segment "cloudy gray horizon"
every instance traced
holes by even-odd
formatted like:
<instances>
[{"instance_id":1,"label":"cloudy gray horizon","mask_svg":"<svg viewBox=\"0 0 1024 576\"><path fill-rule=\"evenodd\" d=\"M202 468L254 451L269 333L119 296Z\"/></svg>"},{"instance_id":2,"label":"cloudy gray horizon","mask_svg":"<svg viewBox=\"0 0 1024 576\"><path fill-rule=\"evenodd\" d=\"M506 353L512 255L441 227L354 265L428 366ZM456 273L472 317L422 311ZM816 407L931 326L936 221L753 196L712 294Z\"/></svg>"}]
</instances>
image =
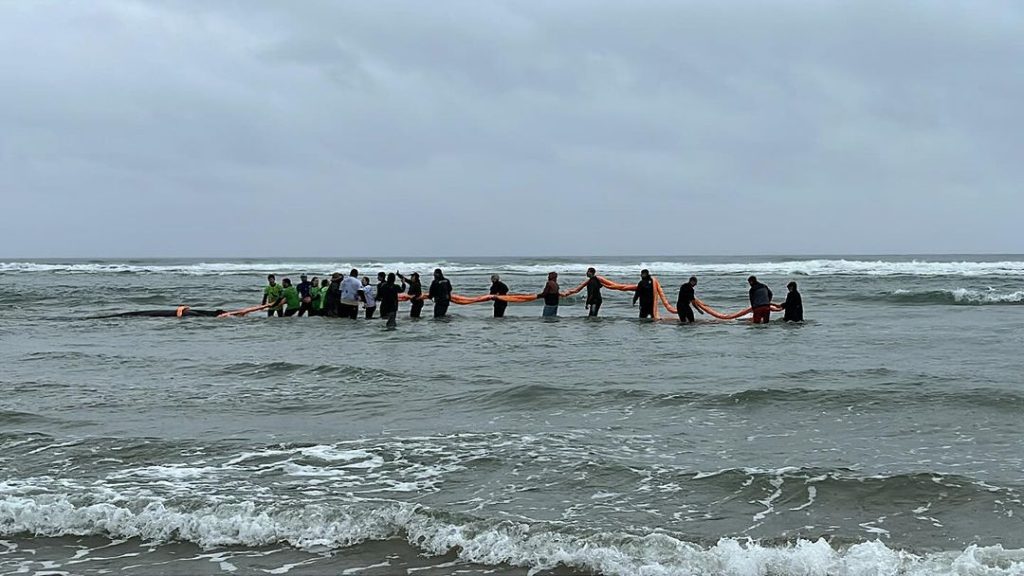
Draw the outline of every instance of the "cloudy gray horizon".
<instances>
[{"instance_id":1,"label":"cloudy gray horizon","mask_svg":"<svg viewBox=\"0 0 1024 576\"><path fill-rule=\"evenodd\" d=\"M1024 4L1005 2L634 2L570 1L322 2L18 1L0 1L0 188L6 242L0 257L513 256L518 255L1024 253L1019 221L1024 213L1024 119Z\"/></svg>"}]
</instances>

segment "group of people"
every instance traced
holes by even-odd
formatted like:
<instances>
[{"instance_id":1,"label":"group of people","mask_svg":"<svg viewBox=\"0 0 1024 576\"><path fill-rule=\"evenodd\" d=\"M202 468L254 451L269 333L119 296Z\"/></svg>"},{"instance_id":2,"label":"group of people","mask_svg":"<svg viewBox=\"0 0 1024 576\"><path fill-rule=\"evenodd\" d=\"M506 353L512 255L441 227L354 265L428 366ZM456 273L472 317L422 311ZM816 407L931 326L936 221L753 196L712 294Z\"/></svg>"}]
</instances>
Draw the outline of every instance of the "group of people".
<instances>
[{"instance_id":1,"label":"group of people","mask_svg":"<svg viewBox=\"0 0 1024 576\"><path fill-rule=\"evenodd\" d=\"M300 283L295 285L286 277L278 285L275 274L268 275L261 305L268 306L267 316L319 316L349 318L359 318L359 309L363 307L365 319L373 319L377 313L391 326L395 326L401 293L409 294L411 302L410 317L419 318L425 301L422 297L423 290L419 274L414 272L408 278L399 273L378 272L376 285L366 276L360 278L358 269L352 269L347 277L337 272L322 280L317 277L310 279L304 273L300 277ZM434 317L444 317L451 302L452 287L439 268L434 273L434 279L429 288L428 298L434 302Z\"/></svg>"},{"instance_id":2,"label":"group of people","mask_svg":"<svg viewBox=\"0 0 1024 576\"><path fill-rule=\"evenodd\" d=\"M407 294L411 304L410 318L420 318L425 299L433 301L433 317L438 318L446 316L452 299L452 285L439 268L434 270L432 281L425 296L419 274L414 272L407 277L397 272L392 273L378 272L375 285L366 275L360 278L358 269L352 269L347 277L338 272L322 280L316 277L309 280L305 274L300 276L300 284L294 285L287 277L279 285L274 274L268 276L261 305L268 306L268 316L317 316L357 318L362 307L366 319L373 319L377 313L391 327L395 326L401 294ZM773 294L769 287L750 276L748 293L754 323L769 323ZM654 280L648 270L644 268L633 292L632 304L639 307L639 318L653 318L656 304ZM695 323L694 311L704 315L702 308L696 303L695 289L699 280L693 275L680 288L676 306L680 322ZM544 302L542 317L556 317L562 296L557 272L550 272L542 291L536 296ZM592 266L587 271L585 306L590 317L597 317L603 302L602 289L604 285ZM785 321L803 322L802 299L795 282L789 282L786 300L781 306ZM490 296L507 296L511 290L495 273L491 277ZM497 298L493 302L493 316L499 318L505 315L508 302Z\"/></svg>"}]
</instances>

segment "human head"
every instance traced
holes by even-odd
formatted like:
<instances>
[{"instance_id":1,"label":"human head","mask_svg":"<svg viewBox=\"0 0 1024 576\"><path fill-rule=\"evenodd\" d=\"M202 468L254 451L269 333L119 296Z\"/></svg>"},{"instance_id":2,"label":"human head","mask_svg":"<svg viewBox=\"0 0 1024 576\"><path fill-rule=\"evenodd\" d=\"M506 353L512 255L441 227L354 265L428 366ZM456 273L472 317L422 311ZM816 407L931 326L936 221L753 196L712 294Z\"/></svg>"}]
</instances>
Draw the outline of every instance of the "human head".
<instances>
[{"instance_id":1,"label":"human head","mask_svg":"<svg viewBox=\"0 0 1024 576\"><path fill-rule=\"evenodd\" d=\"M596 269L593 267L589 267L586 273L587 278L588 277L592 277L596 275Z\"/></svg>"},{"instance_id":2,"label":"human head","mask_svg":"<svg viewBox=\"0 0 1024 576\"><path fill-rule=\"evenodd\" d=\"M319 286L320 281L318 277L314 276L311 281L311 285L314 286Z\"/></svg>"},{"instance_id":3,"label":"human head","mask_svg":"<svg viewBox=\"0 0 1024 576\"><path fill-rule=\"evenodd\" d=\"M342 278L342 277L341 273L337 272L331 274L331 282L339 282Z\"/></svg>"},{"instance_id":4,"label":"human head","mask_svg":"<svg viewBox=\"0 0 1024 576\"><path fill-rule=\"evenodd\" d=\"M696 276L691 276L688 281L691 286L696 286L698 282L698 280Z\"/></svg>"},{"instance_id":5,"label":"human head","mask_svg":"<svg viewBox=\"0 0 1024 576\"><path fill-rule=\"evenodd\" d=\"M287 287L291 286L291 282L289 278L284 278L282 281L282 285L286 287Z\"/></svg>"},{"instance_id":6,"label":"human head","mask_svg":"<svg viewBox=\"0 0 1024 576\"><path fill-rule=\"evenodd\" d=\"M420 276L418 272L413 272L412 274L411 272L410 278L413 280L419 281L420 277Z\"/></svg>"},{"instance_id":7,"label":"human head","mask_svg":"<svg viewBox=\"0 0 1024 576\"><path fill-rule=\"evenodd\" d=\"M758 281L756 277L756 276L751 275L748 279L748 283L752 286L756 284Z\"/></svg>"},{"instance_id":8,"label":"human head","mask_svg":"<svg viewBox=\"0 0 1024 576\"><path fill-rule=\"evenodd\" d=\"M641 276L642 278L646 278L650 276L650 273L648 269L645 269L641 270Z\"/></svg>"},{"instance_id":9,"label":"human head","mask_svg":"<svg viewBox=\"0 0 1024 576\"><path fill-rule=\"evenodd\" d=\"M557 272L549 272L548 276L548 280L552 281L556 280L558 276Z\"/></svg>"},{"instance_id":10,"label":"human head","mask_svg":"<svg viewBox=\"0 0 1024 576\"><path fill-rule=\"evenodd\" d=\"M440 268L436 268L433 273L433 276L438 279L439 279L443 278L443 274L441 269Z\"/></svg>"},{"instance_id":11,"label":"human head","mask_svg":"<svg viewBox=\"0 0 1024 576\"><path fill-rule=\"evenodd\" d=\"M361 282L363 286L367 286L370 284L370 280L369 277L363 277Z\"/></svg>"},{"instance_id":12,"label":"human head","mask_svg":"<svg viewBox=\"0 0 1024 576\"><path fill-rule=\"evenodd\" d=\"M357 269L354 268L350 270L350 276L353 277L358 277L359 273Z\"/></svg>"},{"instance_id":13,"label":"human head","mask_svg":"<svg viewBox=\"0 0 1024 576\"><path fill-rule=\"evenodd\" d=\"M304 282L307 281L307 275L305 274L301 274L300 276L300 280Z\"/></svg>"},{"instance_id":14,"label":"human head","mask_svg":"<svg viewBox=\"0 0 1024 576\"><path fill-rule=\"evenodd\" d=\"M793 281L791 281L787 284L787 288L791 291L796 291L797 289L797 282Z\"/></svg>"},{"instance_id":15,"label":"human head","mask_svg":"<svg viewBox=\"0 0 1024 576\"><path fill-rule=\"evenodd\" d=\"M492 283L500 281L500 276L497 274L493 274L490 277L490 281L491 279Z\"/></svg>"},{"instance_id":16,"label":"human head","mask_svg":"<svg viewBox=\"0 0 1024 576\"><path fill-rule=\"evenodd\" d=\"M268 283L271 285L275 285L276 281L276 278L274 274L269 274L267 277Z\"/></svg>"},{"instance_id":17,"label":"human head","mask_svg":"<svg viewBox=\"0 0 1024 576\"><path fill-rule=\"evenodd\" d=\"M385 272L381 271L382 272L378 272L377 277L378 281L384 281L386 277L386 276Z\"/></svg>"},{"instance_id":18,"label":"human head","mask_svg":"<svg viewBox=\"0 0 1024 576\"><path fill-rule=\"evenodd\" d=\"M389 284L394 284L396 280L396 274L394 273L388 273L386 276L386 282Z\"/></svg>"}]
</instances>

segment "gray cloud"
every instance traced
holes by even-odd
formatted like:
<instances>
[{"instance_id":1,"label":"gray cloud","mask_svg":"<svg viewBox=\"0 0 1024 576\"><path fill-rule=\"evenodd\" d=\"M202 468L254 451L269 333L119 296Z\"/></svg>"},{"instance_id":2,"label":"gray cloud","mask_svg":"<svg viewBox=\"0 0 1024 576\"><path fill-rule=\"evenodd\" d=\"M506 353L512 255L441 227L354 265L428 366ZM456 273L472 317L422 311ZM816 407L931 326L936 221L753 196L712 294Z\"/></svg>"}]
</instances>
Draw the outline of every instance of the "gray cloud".
<instances>
[{"instance_id":1,"label":"gray cloud","mask_svg":"<svg viewBox=\"0 0 1024 576\"><path fill-rule=\"evenodd\" d=\"M4 256L228 255L475 255L932 252L1024 252L1019 232L1024 124L1016 107L1024 98L1024 11L1015 3L774 2L770 3L586 2L227 2L205 3L100 1L89 3L7 2L0 9L0 193L6 210Z\"/></svg>"}]
</instances>

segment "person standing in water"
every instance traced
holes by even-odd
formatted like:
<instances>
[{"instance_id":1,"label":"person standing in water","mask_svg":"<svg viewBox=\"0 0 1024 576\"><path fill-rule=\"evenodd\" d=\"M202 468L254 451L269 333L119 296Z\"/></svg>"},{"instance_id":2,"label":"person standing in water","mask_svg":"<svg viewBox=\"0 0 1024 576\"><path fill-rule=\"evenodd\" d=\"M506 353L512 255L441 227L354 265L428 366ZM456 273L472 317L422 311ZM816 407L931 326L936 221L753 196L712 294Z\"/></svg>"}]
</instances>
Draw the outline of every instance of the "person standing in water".
<instances>
[{"instance_id":1,"label":"person standing in water","mask_svg":"<svg viewBox=\"0 0 1024 576\"><path fill-rule=\"evenodd\" d=\"M386 275L385 280L379 287L376 295L379 304L381 317L386 321L386 327L391 328L396 327L397 323L396 321L399 303L399 296L406 288L404 280L401 286L395 285L396 273L390 273Z\"/></svg>"},{"instance_id":2,"label":"person standing in water","mask_svg":"<svg viewBox=\"0 0 1024 576\"><path fill-rule=\"evenodd\" d=\"M492 282L489 293L495 296L501 296L506 295L510 292L508 286L500 280L500 276L497 274L492 274L490 278ZM504 317L508 304L506 301L495 299L493 303L493 316L496 318L500 318Z\"/></svg>"},{"instance_id":3,"label":"person standing in water","mask_svg":"<svg viewBox=\"0 0 1024 576\"><path fill-rule=\"evenodd\" d=\"M373 318L377 307L376 294L376 288L370 283L370 279L367 277L363 277L362 282L362 287L360 291L365 310L365 319L369 320Z\"/></svg>"},{"instance_id":4,"label":"person standing in water","mask_svg":"<svg viewBox=\"0 0 1024 576\"><path fill-rule=\"evenodd\" d=\"M413 272L408 279L399 273L397 277L401 279L403 283L408 285L407 294L410 298L411 307L410 312L410 318L420 318L424 302L421 297L423 292L422 286L418 272Z\"/></svg>"},{"instance_id":5,"label":"person standing in water","mask_svg":"<svg viewBox=\"0 0 1024 576\"><path fill-rule=\"evenodd\" d=\"M268 284L265 289L261 305L273 304L267 311L267 316L270 317L277 313L278 317L283 316L283 311L282 306L284 302L283 293L283 287L276 283L276 278L274 274L269 274L267 277Z\"/></svg>"},{"instance_id":6,"label":"person standing in water","mask_svg":"<svg viewBox=\"0 0 1024 576\"><path fill-rule=\"evenodd\" d=\"M282 282L283 289L282 294L287 306L283 316L290 317L295 315L301 310L301 298L297 289L291 282L289 278L284 278Z\"/></svg>"},{"instance_id":7,"label":"person standing in water","mask_svg":"<svg viewBox=\"0 0 1024 576\"><path fill-rule=\"evenodd\" d=\"M597 317L603 301L601 293L602 284L596 274L596 269L593 267L589 267L586 274L588 279L586 282L586 307L589 311L588 317Z\"/></svg>"},{"instance_id":8,"label":"person standing in water","mask_svg":"<svg viewBox=\"0 0 1024 576\"><path fill-rule=\"evenodd\" d=\"M560 300L560 288L557 282L558 273L554 272L550 272L543 290L537 297L544 298L544 305L542 313L542 317L557 317L558 308Z\"/></svg>"},{"instance_id":9,"label":"person standing in water","mask_svg":"<svg viewBox=\"0 0 1024 576\"><path fill-rule=\"evenodd\" d=\"M654 304L654 288L653 281L648 270L644 268L641 272L641 279L634 292L633 302L634 307L639 300L639 318L653 318Z\"/></svg>"},{"instance_id":10,"label":"person standing in water","mask_svg":"<svg viewBox=\"0 0 1024 576\"><path fill-rule=\"evenodd\" d=\"M787 284L788 293L785 302L781 305L784 311L784 316L783 320L787 322L803 322L803 315L802 298L797 289L797 284L794 280Z\"/></svg>"},{"instance_id":11,"label":"person standing in water","mask_svg":"<svg viewBox=\"0 0 1024 576\"><path fill-rule=\"evenodd\" d=\"M693 310L690 304L694 304L695 296L695 288L698 282L696 276L691 276L688 281L681 286L676 306L680 322L683 323L694 323L695 321ZM704 311L697 307L697 311L703 315Z\"/></svg>"},{"instance_id":12,"label":"person standing in water","mask_svg":"<svg viewBox=\"0 0 1024 576\"><path fill-rule=\"evenodd\" d=\"M340 285L342 281L342 275L337 272L331 274L329 283L325 278L324 282L327 286L322 286L322 315L329 317L338 317L340 314L339 305L340 307Z\"/></svg>"},{"instance_id":13,"label":"person standing in water","mask_svg":"<svg viewBox=\"0 0 1024 576\"><path fill-rule=\"evenodd\" d=\"M354 319L358 318L358 312L360 300L359 295L362 285L359 279L357 269L352 269L348 277L346 277L341 281L340 292L339 316L345 318L350 318Z\"/></svg>"},{"instance_id":14,"label":"person standing in water","mask_svg":"<svg viewBox=\"0 0 1024 576\"><path fill-rule=\"evenodd\" d=\"M307 275L303 273L300 277L300 282L296 287L301 300L301 303L298 312L298 316L305 314L312 316L312 304L313 300L312 293L312 285L307 279Z\"/></svg>"},{"instance_id":15,"label":"person standing in water","mask_svg":"<svg viewBox=\"0 0 1024 576\"><path fill-rule=\"evenodd\" d=\"M322 290L320 286L320 281L318 277L314 276L310 282L310 301L309 316L320 316L322 312L322 304L321 300Z\"/></svg>"},{"instance_id":16,"label":"person standing in water","mask_svg":"<svg viewBox=\"0 0 1024 576\"><path fill-rule=\"evenodd\" d=\"M446 316L450 303L453 289L449 280L445 278L441 269L437 267L433 274L434 279L429 289L428 296L434 303L434 309L433 314L434 318L440 318Z\"/></svg>"},{"instance_id":17,"label":"person standing in water","mask_svg":"<svg viewBox=\"0 0 1024 576\"><path fill-rule=\"evenodd\" d=\"M756 277L752 275L747 279L750 286L749 295L749 299L753 314L752 322L755 324L767 324L770 320L771 309L770 307L773 296L772 292L766 285L759 282Z\"/></svg>"}]
</instances>

